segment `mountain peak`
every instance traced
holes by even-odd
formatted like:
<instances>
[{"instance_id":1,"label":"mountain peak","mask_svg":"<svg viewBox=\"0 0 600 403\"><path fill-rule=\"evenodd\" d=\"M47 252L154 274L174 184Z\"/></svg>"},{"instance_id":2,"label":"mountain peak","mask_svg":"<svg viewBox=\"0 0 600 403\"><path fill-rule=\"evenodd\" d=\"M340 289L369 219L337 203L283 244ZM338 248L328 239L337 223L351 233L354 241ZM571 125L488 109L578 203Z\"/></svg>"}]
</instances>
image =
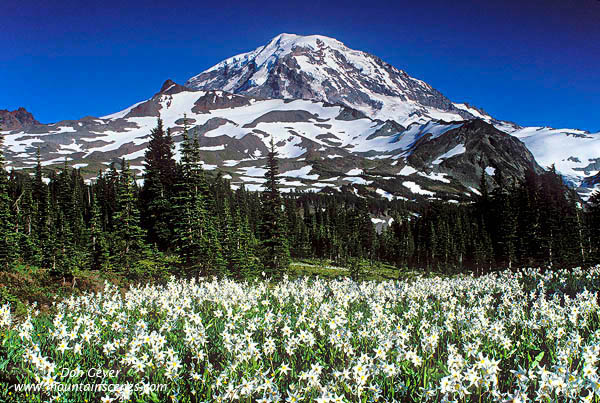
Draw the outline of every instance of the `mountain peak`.
<instances>
[{"instance_id":1,"label":"mountain peak","mask_svg":"<svg viewBox=\"0 0 600 403\"><path fill-rule=\"evenodd\" d=\"M169 79L167 79L163 84L159 92L163 92L167 90L172 87L172 86L176 84L173 80Z\"/></svg>"},{"instance_id":2,"label":"mountain peak","mask_svg":"<svg viewBox=\"0 0 600 403\"><path fill-rule=\"evenodd\" d=\"M158 94L164 94L171 95L182 92L183 91L189 90L185 87L177 83L170 79L167 79L163 84Z\"/></svg>"},{"instance_id":3,"label":"mountain peak","mask_svg":"<svg viewBox=\"0 0 600 403\"><path fill-rule=\"evenodd\" d=\"M321 46L338 47L346 47L343 43L334 38L316 34L303 36L303 35L285 33L281 33L272 39L267 46L273 44L285 49L290 49L297 46L302 47L307 47L316 48Z\"/></svg>"},{"instance_id":4,"label":"mountain peak","mask_svg":"<svg viewBox=\"0 0 600 403\"><path fill-rule=\"evenodd\" d=\"M185 86L197 90L220 90L263 98L308 99L343 105L359 110L372 118L384 120L392 119L405 126L415 122L422 123L434 119L450 121L473 117L471 113L456 108L452 102L426 83L412 77L369 53L351 49L336 39L320 35L303 36L289 33L281 33L273 38L266 44L252 51L234 56L221 62L188 80Z\"/></svg>"}]
</instances>

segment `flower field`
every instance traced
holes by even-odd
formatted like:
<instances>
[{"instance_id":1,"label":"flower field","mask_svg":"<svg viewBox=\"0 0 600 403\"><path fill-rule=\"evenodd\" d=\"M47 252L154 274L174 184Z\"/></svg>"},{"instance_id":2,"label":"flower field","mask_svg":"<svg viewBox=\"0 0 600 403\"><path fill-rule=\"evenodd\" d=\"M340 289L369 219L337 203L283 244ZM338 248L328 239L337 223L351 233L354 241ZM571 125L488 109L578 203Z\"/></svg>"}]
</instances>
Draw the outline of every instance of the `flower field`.
<instances>
[{"instance_id":1,"label":"flower field","mask_svg":"<svg viewBox=\"0 0 600 403\"><path fill-rule=\"evenodd\" d=\"M118 401L147 402L255 401L259 402L478 401L600 401L600 379L597 373L600 342L598 293L600 265L593 269L543 273L532 269L514 273L508 271L476 278L471 276L419 278L410 281L356 282L346 279L329 280L301 278L297 280L241 282L226 280L172 280L165 285L132 287L125 294L107 283L104 292L71 298L58 303L52 317L32 310L28 319L13 320L9 304L0 308L0 401L33 402L114 402ZM24 384L41 386L40 391L16 390Z\"/></svg>"}]
</instances>

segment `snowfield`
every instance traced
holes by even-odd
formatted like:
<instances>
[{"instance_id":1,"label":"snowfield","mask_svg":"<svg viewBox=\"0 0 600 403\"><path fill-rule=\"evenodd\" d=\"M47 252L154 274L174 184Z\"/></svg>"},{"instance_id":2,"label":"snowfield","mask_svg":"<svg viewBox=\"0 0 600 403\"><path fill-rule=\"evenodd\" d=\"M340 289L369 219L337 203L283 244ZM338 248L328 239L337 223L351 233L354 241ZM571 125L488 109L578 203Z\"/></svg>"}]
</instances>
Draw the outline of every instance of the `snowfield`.
<instances>
[{"instance_id":1,"label":"snowfield","mask_svg":"<svg viewBox=\"0 0 600 403\"><path fill-rule=\"evenodd\" d=\"M533 154L540 165L546 169L555 163L556 171L560 173L575 186L580 185L584 177L597 172L597 168L593 168L595 160L599 162L595 165L600 164L600 132L594 133L571 129L555 129L547 127L528 127L509 133L521 140Z\"/></svg>"},{"instance_id":2,"label":"snowfield","mask_svg":"<svg viewBox=\"0 0 600 403\"><path fill-rule=\"evenodd\" d=\"M301 278L273 283L268 281L238 282L227 280L172 280L165 285L134 286L123 294L109 283L102 292L72 297L57 304L55 313L48 317L31 308L27 317L16 322L9 304L0 307L1 359L5 374L21 384L41 384L42 392L25 396L25 391L10 395L20 401L171 401L175 395L179 401L323 401L327 402L386 401L597 401L600 381L596 372L600 350L599 310L597 290L600 266L587 270L578 269L543 273L530 269L516 273L508 271L476 278L472 276L416 278L410 281L354 282L346 278L331 280ZM97 392L69 392L66 385L85 383L122 386ZM89 377L91 369L113 370L102 378ZM9 387L2 387L0 397L7 400ZM63 373L79 369L80 376L67 376ZM151 385L166 385L164 390L152 391Z\"/></svg>"}]
</instances>

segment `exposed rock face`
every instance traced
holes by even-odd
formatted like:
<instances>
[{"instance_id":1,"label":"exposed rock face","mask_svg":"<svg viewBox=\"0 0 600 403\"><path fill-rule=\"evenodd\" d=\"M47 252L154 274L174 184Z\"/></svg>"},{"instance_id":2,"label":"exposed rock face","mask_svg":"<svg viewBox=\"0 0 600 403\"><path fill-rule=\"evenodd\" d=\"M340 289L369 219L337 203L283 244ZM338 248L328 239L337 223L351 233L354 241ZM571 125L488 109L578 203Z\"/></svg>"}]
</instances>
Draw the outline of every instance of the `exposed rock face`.
<instances>
[{"instance_id":1,"label":"exposed rock face","mask_svg":"<svg viewBox=\"0 0 600 403\"><path fill-rule=\"evenodd\" d=\"M373 139L377 137L388 137L402 132L407 129L393 120L388 120L376 131L366 139Z\"/></svg>"},{"instance_id":2,"label":"exposed rock face","mask_svg":"<svg viewBox=\"0 0 600 403\"><path fill-rule=\"evenodd\" d=\"M146 101L138 104L130 109L128 113L124 116L125 118L153 116L158 117L163 106L160 101L162 100L166 101L164 103L168 105L173 95L183 92L188 90L185 87L178 84L169 79L163 83L163 84L159 92L154 95L153 97Z\"/></svg>"},{"instance_id":3,"label":"exposed rock face","mask_svg":"<svg viewBox=\"0 0 600 403\"><path fill-rule=\"evenodd\" d=\"M125 117L127 118L138 117L154 116L156 117L160 116L160 112L161 106L152 99L138 105L131 109Z\"/></svg>"},{"instance_id":4,"label":"exposed rock face","mask_svg":"<svg viewBox=\"0 0 600 403\"><path fill-rule=\"evenodd\" d=\"M195 126L194 130L196 130L198 135L202 135L208 132L219 128L220 127L229 123L236 125L236 123L229 120L217 117L208 119L204 124L199 126Z\"/></svg>"},{"instance_id":5,"label":"exposed rock face","mask_svg":"<svg viewBox=\"0 0 600 403\"><path fill-rule=\"evenodd\" d=\"M358 110L347 107L343 107L340 113L336 118L338 120L345 120L347 121L361 119L368 117L362 112L358 111Z\"/></svg>"},{"instance_id":6,"label":"exposed rock face","mask_svg":"<svg viewBox=\"0 0 600 403\"><path fill-rule=\"evenodd\" d=\"M22 106L16 110L12 111L4 110L0 110L0 127L4 130L20 130L24 128L36 125L40 125L40 122L35 119L33 115L24 108Z\"/></svg>"},{"instance_id":7,"label":"exposed rock face","mask_svg":"<svg viewBox=\"0 0 600 403\"><path fill-rule=\"evenodd\" d=\"M250 105L251 100L249 98L236 95L222 91L207 91L205 94L197 99L192 110L195 113L205 113L212 110L245 106Z\"/></svg>"},{"instance_id":8,"label":"exposed rock face","mask_svg":"<svg viewBox=\"0 0 600 403\"><path fill-rule=\"evenodd\" d=\"M432 172L447 173L462 183L468 186L478 187L481 174L486 168L501 169L504 176L508 178L522 179L527 169L531 168L539 173L543 171L536 162L532 154L520 140L497 129L492 125L480 120L471 120L458 128L448 131L436 138L419 143L408 158L408 163L426 172Z\"/></svg>"},{"instance_id":9,"label":"exposed rock face","mask_svg":"<svg viewBox=\"0 0 600 403\"><path fill-rule=\"evenodd\" d=\"M266 123L271 122L284 122L289 123L304 122L308 122L312 119L319 120L318 116L302 110L287 110L285 111L271 111L264 114L259 117L252 122L248 124L244 125L244 127L253 128L259 123L264 122Z\"/></svg>"},{"instance_id":10,"label":"exposed rock face","mask_svg":"<svg viewBox=\"0 0 600 403\"><path fill-rule=\"evenodd\" d=\"M183 91L187 91L185 87L181 85L176 83L170 79L167 79L163 84L158 94L166 94L171 95L179 93Z\"/></svg>"}]
</instances>

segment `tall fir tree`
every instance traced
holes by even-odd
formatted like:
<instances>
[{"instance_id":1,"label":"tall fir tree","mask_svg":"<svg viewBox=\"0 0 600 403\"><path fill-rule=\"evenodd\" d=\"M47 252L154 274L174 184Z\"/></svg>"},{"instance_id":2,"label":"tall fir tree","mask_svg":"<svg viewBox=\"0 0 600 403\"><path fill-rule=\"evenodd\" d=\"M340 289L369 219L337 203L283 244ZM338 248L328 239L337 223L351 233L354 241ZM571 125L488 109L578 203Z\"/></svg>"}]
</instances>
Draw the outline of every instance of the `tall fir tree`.
<instances>
[{"instance_id":1,"label":"tall fir tree","mask_svg":"<svg viewBox=\"0 0 600 403\"><path fill-rule=\"evenodd\" d=\"M509 268L512 268L515 263L516 258L517 218L511 197L515 192L514 187L510 190L506 180L501 169L497 168L495 172L494 179L498 186L493 190L492 225L495 230L496 254L498 261Z\"/></svg>"},{"instance_id":2,"label":"tall fir tree","mask_svg":"<svg viewBox=\"0 0 600 403\"><path fill-rule=\"evenodd\" d=\"M375 244L376 239L374 226L371 219L368 202L365 198L361 198L358 205L357 211L358 215L357 228L357 234L360 234L360 242L361 248L364 252L363 256L372 261L373 256L373 252L376 247Z\"/></svg>"},{"instance_id":3,"label":"tall fir tree","mask_svg":"<svg viewBox=\"0 0 600 403\"><path fill-rule=\"evenodd\" d=\"M54 232L54 223L50 198L47 187L44 187L42 197L40 201L39 210L37 221L38 229L38 238L37 236L38 247L40 251L40 258L39 263L42 267L47 269L54 268L55 258L55 246L56 238L53 236Z\"/></svg>"},{"instance_id":4,"label":"tall fir tree","mask_svg":"<svg viewBox=\"0 0 600 403\"><path fill-rule=\"evenodd\" d=\"M561 223L564 218L561 211L560 201L563 191L562 184L562 180L556 173L554 165L552 165L549 171L545 172L540 178L541 184L540 195L541 193L541 209L546 216L542 226L540 238L544 263L551 268L556 263L557 255L560 251L560 238Z\"/></svg>"},{"instance_id":5,"label":"tall fir tree","mask_svg":"<svg viewBox=\"0 0 600 403\"><path fill-rule=\"evenodd\" d=\"M538 239L540 234L540 220L542 213L539 206L539 187L538 178L532 166L526 171L524 180L514 196L518 220L517 224L519 237L517 241L517 253L520 264L531 267L537 264L540 254Z\"/></svg>"},{"instance_id":6,"label":"tall fir tree","mask_svg":"<svg viewBox=\"0 0 600 403\"><path fill-rule=\"evenodd\" d=\"M230 272L241 279L244 278L254 277L258 274L259 262L256 256L256 249L257 243L255 238L251 232L248 223L247 217L242 217L238 208L235 213L234 222L234 227L233 250L230 259Z\"/></svg>"},{"instance_id":7,"label":"tall fir tree","mask_svg":"<svg viewBox=\"0 0 600 403\"><path fill-rule=\"evenodd\" d=\"M200 165L201 164L197 136L196 132L191 138L187 128L187 119L184 118L184 125L183 140L181 148L181 160L178 166L178 175L175 187L175 204L176 218L174 223L175 249L182 259L182 263L186 267L189 274L197 274L205 269L210 255L209 248L214 247L218 250L218 245L209 246L210 235L206 229L208 218L205 201L206 193L204 179Z\"/></svg>"},{"instance_id":8,"label":"tall fir tree","mask_svg":"<svg viewBox=\"0 0 600 403\"><path fill-rule=\"evenodd\" d=\"M36 206L33 201L32 191L31 187L32 181L28 176L22 179L21 187L18 191L18 198L13 202L14 215L16 223L16 241L19 252L19 260L23 262L35 262L38 254L33 235L35 223L34 224Z\"/></svg>"},{"instance_id":9,"label":"tall fir tree","mask_svg":"<svg viewBox=\"0 0 600 403\"><path fill-rule=\"evenodd\" d=\"M142 209L141 214L142 224L147 231L148 241L156 246L161 250L167 250L171 244L173 233L173 227L174 213L173 208L174 186L177 175L174 154L174 143L169 129L164 130L162 119L158 118L157 127L151 130L149 145L145 153L145 161L144 184L141 194L141 203Z\"/></svg>"},{"instance_id":10,"label":"tall fir tree","mask_svg":"<svg viewBox=\"0 0 600 403\"><path fill-rule=\"evenodd\" d=\"M94 198L91 215L90 226L90 234L89 243L91 269L96 270L103 270L108 267L110 255L110 251L107 236L103 227L103 219L98 199Z\"/></svg>"},{"instance_id":11,"label":"tall fir tree","mask_svg":"<svg viewBox=\"0 0 600 403\"><path fill-rule=\"evenodd\" d=\"M111 254L114 261L113 267L127 271L131 270L136 261L144 257L148 249L144 241L145 235L143 230L140 225L140 220L135 191L134 179L129 168L129 163L123 165L117 191L117 209L114 215L113 221L117 224L112 234Z\"/></svg>"},{"instance_id":12,"label":"tall fir tree","mask_svg":"<svg viewBox=\"0 0 600 403\"><path fill-rule=\"evenodd\" d=\"M193 231L193 213L195 193L191 167L192 159L192 142L189 136L186 117L184 115L184 130L182 135L183 139L181 146L181 157L180 162L177 166L177 177L174 188L174 210L176 214L176 218L174 221L174 236L175 250L182 259L182 263L187 267L191 265L194 258L195 251L197 250L196 237Z\"/></svg>"},{"instance_id":13,"label":"tall fir tree","mask_svg":"<svg viewBox=\"0 0 600 403\"><path fill-rule=\"evenodd\" d=\"M277 156L273 139L271 138L270 150L267 159L267 170L265 174L265 190L263 194L261 233L262 260L265 272L268 277L275 278L281 278L284 271L289 266L290 255L283 214L281 197L278 186L278 178L279 172Z\"/></svg>"}]
</instances>

